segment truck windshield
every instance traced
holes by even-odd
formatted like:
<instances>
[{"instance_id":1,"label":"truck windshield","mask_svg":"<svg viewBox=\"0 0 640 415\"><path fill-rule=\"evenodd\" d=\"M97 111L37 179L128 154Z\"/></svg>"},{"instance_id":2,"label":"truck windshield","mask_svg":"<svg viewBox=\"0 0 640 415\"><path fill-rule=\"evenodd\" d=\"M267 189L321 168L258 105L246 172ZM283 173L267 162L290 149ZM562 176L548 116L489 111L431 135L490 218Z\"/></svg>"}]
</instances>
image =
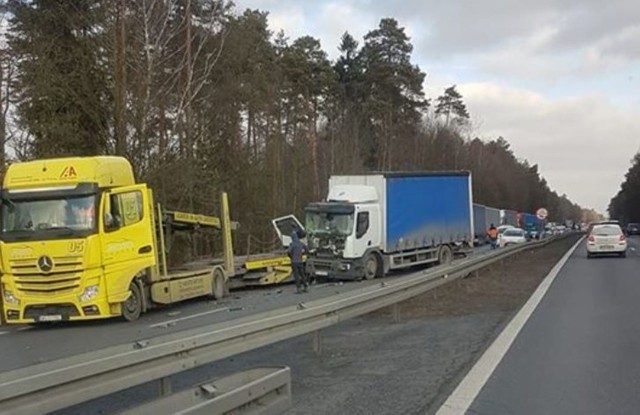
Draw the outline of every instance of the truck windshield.
<instances>
[{"instance_id":1,"label":"truck windshield","mask_svg":"<svg viewBox=\"0 0 640 415\"><path fill-rule=\"evenodd\" d=\"M2 240L51 239L66 237L83 237L93 232L96 227L95 203L96 195L82 195L80 196L68 196L52 199L18 199L6 200L2 205Z\"/></svg>"},{"instance_id":2,"label":"truck windshield","mask_svg":"<svg viewBox=\"0 0 640 415\"><path fill-rule=\"evenodd\" d=\"M353 230L354 222L352 213L345 214L341 213L319 212L307 212L305 227L307 232L311 234L327 233L334 234L338 234L343 236L347 236L351 234Z\"/></svg>"}]
</instances>

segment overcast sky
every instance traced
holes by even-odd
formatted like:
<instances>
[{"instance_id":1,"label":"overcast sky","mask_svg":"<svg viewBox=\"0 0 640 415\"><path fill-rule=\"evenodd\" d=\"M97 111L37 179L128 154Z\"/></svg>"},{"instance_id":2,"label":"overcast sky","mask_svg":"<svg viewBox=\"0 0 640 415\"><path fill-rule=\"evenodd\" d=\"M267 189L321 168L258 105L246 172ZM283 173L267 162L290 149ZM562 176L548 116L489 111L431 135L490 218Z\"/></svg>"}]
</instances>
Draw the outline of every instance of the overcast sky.
<instances>
[{"instance_id":1,"label":"overcast sky","mask_svg":"<svg viewBox=\"0 0 640 415\"><path fill-rule=\"evenodd\" d=\"M541 173L558 193L566 193L574 202L605 212L610 199L618 190L633 156L640 148L640 0L544 0L530 1L494 0L341 0L236 0L238 9L255 8L270 12L270 26L273 31L283 30L291 39L304 35L311 35L320 39L331 59L335 58L340 37L347 30L359 40L384 17L394 17L405 27L414 47L413 59L427 75L425 89L430 97L438 96L446 85L457 84L468 106L475 125L475 135L485 138L506 137L517 155L539 165Z\"/></svg>"}]
</instances>

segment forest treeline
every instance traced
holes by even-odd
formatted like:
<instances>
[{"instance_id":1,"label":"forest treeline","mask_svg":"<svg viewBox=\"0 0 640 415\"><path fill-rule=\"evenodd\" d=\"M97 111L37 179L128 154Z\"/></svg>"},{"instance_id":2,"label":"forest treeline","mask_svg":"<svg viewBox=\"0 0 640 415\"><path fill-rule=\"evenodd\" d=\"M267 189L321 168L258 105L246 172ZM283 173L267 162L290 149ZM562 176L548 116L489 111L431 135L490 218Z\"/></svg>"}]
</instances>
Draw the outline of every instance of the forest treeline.
<instances>
[{"instance_id":1,"label":"forest treeline","mask_svg":"<svg viewBox=\"0 0 640 415\"><path fill-rule=\"evenodd\" d=\"M295 39L269 31L267 11L239 10L226 0L86 0L80 1L8 0L3 11L8 29L1 57L1 144L11 148L10 157L21 159L61 156L107 154L123 155L132 161L138 179L152 184L157 198L170 207L216 214L220 190L229 191L233 218L241 223L237 243L243 249L251 234L256 248L273 240L270 218L293 212L300 214L306 202L324 197L329 174L377 171L468 170L472 172L475 201L497 207L532 212L543 206L549 210L552 220L580 219L581 208L550 188L535 165L516 157L505 138L483 139L473 137L472 123L463 98L454 84L436 97L425 96L426 72L412 62L413 46L404 28L393 18L384 18L360 40L344 32L336 59L331 61L317 38L305 36Z\"/></svg>"},{"instance_id":2,"label":"forest treeline","mask_svg":"<svg viewBox=\"0 0 640 415\"><path fill-rule=\"evenodd\" d=\"M610 218L618 220L624 223L632 223L630 222L640 223L640 152L633 157L631 162L631 166L627 172L624 180L617 194L611 199L608 210Z\"/></svg>"}]
</instances>

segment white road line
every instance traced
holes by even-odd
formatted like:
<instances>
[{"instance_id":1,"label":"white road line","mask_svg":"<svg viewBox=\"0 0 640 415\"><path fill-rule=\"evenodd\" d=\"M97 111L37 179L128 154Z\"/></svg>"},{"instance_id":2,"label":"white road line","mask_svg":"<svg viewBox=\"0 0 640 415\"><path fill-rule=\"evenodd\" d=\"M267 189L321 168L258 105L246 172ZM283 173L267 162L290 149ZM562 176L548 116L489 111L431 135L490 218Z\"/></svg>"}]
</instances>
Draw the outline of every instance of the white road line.
<instances>
[{"instance_id":1,"label":"white road line","mask_svg":"<svg viewBox=\"0 0 640 415\"><path fill-rule=\"evenodd\" d=\"M465 414L508 350L520 331L542 299L560 271L584 238L583 236L562 258L551 270L529 299L476 363L445 402L439 409L436 415L452 415Z\"/></svg>"},{"instance_id":2,"label":"white road line","mask_svg":"<svg viewBox=\"0 0 640 415\"><path fill-rule=\"evenodd\" d=\"M28 326L24 326L26 327L20 327L12 331L0 331L0 335L8 334L17 332L22 331L29 330L32 328Z\"/></svg>"},{"instance_id":3,"label":"white road line","mask_svg":"<svg viewBox=\"0 0 640 415\"><path fill-rule=\"evenodd\" d=\"M150 328L167 327L176 324L177 322L186 320L203 316L220 312L225 311L229 311L229 308L225 307L226 308L221 308L195 314L183 317L165 321L147 326Z\"/></svg>"}]
</instances>

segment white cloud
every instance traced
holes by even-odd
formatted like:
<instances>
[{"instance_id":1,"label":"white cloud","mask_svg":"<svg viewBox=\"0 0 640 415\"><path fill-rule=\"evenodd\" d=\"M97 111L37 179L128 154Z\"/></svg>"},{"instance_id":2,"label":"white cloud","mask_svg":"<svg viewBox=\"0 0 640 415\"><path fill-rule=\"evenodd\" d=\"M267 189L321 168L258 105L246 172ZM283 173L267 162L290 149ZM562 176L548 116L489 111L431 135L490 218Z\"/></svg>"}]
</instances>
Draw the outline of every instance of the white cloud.
<instances>
[{"instance_id":1,"label":"white cloud","mask_svg":"<svg viewBox=\"0 0 640 415\"><path fill-rule=\"evenodd\" d=\"M362 38L367 31L378 22L363 19L360 15L360 11L356 9L347 3L339 2L329 2L322 6L314 25L318 29L314 36L320 37L324 48L328 55L332 59L336 59L339 54L338 47L340 43L341 37L345 31L349 31L349 33L357 39Z\"/></svg>"},{"instance_id":2,"label":"white cloud","mask_svg":"<svg viewBox=\"0 0 640 415\"><path fill-rule=\"evenodd\" d=\"M304 35L303 29L303 23L305 20L303 11L298 6L289 8L270 13L269 18L269 24L271 29L276 33L282 31L288 36L298 37Z\"/></svg>"},{"instance_id":3,"label":"white cloud","mask_svg":"<svg viewBox=\"0 0 640 415\"><path fill-rule=\"evenodd\" d=\"M541 172L556 191L567 194L571 199L583 205L593 207L604 212L629 166L630 159L637 150L640 143L637 124L638 113L633 111L623 111L615 107L604 96L586 96L553 100L531 91L480 83L471 83L458 86L476 120L480 120L479 135L492 138L504 136L511 144L515 154L539 165Z\"/></svg>"},{"instance_id":4,"label":"white cloud","mask_svg":"<svg viewBox=\"0 0 640 415\"><path fill-rule=\"evenodd\" d=\"M623 29L606 37L599 42L589 47L587 56L590 62L599 63L609 60L615 60L618 62L628 62L636 59L640 59L640 23L636 26L623 28Z\"/></svg>"}]
</instances>

